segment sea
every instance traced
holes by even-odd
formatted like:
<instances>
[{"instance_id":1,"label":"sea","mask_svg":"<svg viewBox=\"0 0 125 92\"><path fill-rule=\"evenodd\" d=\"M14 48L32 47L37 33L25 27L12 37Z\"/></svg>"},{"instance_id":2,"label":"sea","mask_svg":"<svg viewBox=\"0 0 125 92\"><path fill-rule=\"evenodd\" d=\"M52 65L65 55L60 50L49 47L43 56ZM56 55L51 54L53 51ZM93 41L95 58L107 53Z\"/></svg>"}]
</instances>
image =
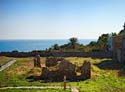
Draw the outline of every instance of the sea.
<instances>
[{"instance_id":1,"label":"sea","mask_svg":"<svg viewBox=\"0 0 125 92\"><path fill-rule=\"evenodd\" d=\"M48 40L0 40L0 52L10 52L16 50L22 52L27 52L35 50L45 50L49 48L55 44L61 45L66 44L70 41L67 39L55 39L57 40L53 39L55 40L49 39L50 40L46 39ZM92 41L96 41L96 39L80 39L77 41L81 44L86 45L90 43Z\"/></svg>"}]
</instances>

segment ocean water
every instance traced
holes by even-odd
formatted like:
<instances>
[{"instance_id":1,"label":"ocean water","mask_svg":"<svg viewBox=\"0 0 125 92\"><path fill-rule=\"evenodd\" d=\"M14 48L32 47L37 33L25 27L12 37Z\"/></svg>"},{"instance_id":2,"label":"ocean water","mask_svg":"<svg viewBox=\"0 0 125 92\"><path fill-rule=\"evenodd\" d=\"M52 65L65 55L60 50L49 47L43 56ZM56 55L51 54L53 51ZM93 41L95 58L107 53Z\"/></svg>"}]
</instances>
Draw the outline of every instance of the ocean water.
<instances>
[{"instance_id":1,"label":"ocean water","mask_svg":"<svg viewBox=\"0 0 125 92\"><path fill-rule=\"evenodd\" d=\"M4 50L4 52L16 50L25 52L35 50L45 50L45 49L50 47L55 44L57 44L62 45L67 43L70 41L67 39L68 40L64 39L66 40L62 40L58 39L60 40L0 40L0 52L3 52ZM81 39L78 41L80 44L84 44L84 45L88 44L92 41L97 41L94 39Z\"/></svg>"}]
</instances>

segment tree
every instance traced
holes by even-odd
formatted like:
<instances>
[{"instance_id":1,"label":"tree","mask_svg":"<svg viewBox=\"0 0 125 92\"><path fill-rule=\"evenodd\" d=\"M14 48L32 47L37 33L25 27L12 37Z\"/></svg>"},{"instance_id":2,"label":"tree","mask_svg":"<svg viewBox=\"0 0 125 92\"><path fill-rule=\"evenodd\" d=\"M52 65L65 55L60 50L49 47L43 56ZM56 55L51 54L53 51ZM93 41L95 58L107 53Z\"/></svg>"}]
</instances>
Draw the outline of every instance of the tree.
<instances>
[{"instance_id":1,"label":"tree","mask_svg":"<svg viewBox=\"0 0 125 92\"><path fill-rule=\"evenodd\" d=\"M106 50L108 47L108 42L109 34L102 34L99 38L97 42L98 47L99 45L100 50Z\"/></svg>"},{"instance_id":2,"label":"tree","mask_svg":"<svg viewBox=\"0 0 125 92\"><path fill-rule=\"evenodd\" d=\"M78 39L74 37L70 38L69 40L72 48L75 49L76 45L78 41Z\"/></svg>"},{"instance_id":3,"label":"tree","mask_svg":"<svg viewBox=\"0 0 125 92\"><path fill-rule=\"evenodd\" d=\"M124 29L121 30L118 35L124 35L125 33L125 22L123 26Z\"/></svg>"},{"instance_id":4,"label":"tree","mask_svg":"<svg viewBox=\"0 0 125 92\"><path fill-rule=\"evenodd\" d=\"M90 46L96 46L97 44L97 42L96 41L92 41L87 45Z\"/></svg>"},{"instance_id":5,"label":"tree","mask_svg":"<svg viewBox=\"0 0 125 92\"><path fill-rule=\"evenodd\" d=\"M117 33L116 32L112 32L111 35L112 36L117 36Z\"/></svg>"},{"instance_id":6,"label":"tree","mask_svg":"<svg viewBox=\"0 0 125 92\"><path fill-rule=\"evenodd\" d=\"M54 44L53 47L54 50L59 50L59 48L60 48L58 44Z\"/></svg>"},{"instance_id":7,"label":"tree","mask_svg":"<svg viewBox=\"0 0 125 92\"><path fill-rule=\"evenodd\" d=\"M119 35L124 35L124 32L125 30L121 30L118 34Z\"/></svg>"},{"instance_id":8,"label":"tree","mask_svg":"<svg viewBox=\"0 0 125 92\"><path fill-rule=\"evenodd\" d=\"M17 53L18 51L19 50L14 50L11 52Z\"/></svg>"}]
</instances>

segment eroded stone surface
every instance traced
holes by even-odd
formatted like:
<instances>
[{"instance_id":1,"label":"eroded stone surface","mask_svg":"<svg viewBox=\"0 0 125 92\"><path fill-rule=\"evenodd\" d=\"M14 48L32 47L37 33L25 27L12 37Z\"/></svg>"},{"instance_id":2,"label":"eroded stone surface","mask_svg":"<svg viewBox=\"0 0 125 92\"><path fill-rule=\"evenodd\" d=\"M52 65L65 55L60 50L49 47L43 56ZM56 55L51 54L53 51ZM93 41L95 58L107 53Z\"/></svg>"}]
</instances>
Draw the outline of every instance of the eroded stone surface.
<instances>
[{"instance_id":1,"label":"eroded stone surface","mask_svg":"<svg viewBox=\"0 0 125 92\"><path fill-rule=\"evenodd\" d=\"M81 69L81 78L84 79L89 79L91 76L91 66L90 62L85 61L82 66Z\"/></svg>"},{"instance_id":2,"label":"eroded stone surface","mask_svg":"<svg viewBox=\"0 0 125 92\"><path fill-rule=\"evenodd\" d=\"M34 67L41 67L40 59L40 55L36 55L34 59Z\"/></svg>"},{"instance_id":3,"label":"eroded stone surface","mask_svg":"<svg viewBox=\"0 0 125 92\"><path fill-rule=\"evenodd\" d=\"M81 75L79 76L76 75L76 67L79 67L71 63L63 58L57 58L53 57L55 58L50 57L52 58L47 58L46 63L46 67L43 67L42 70L41 74L41 78L45 80L56 81L63 81L64 76L66 76L67 80L75 81L76 80L80 80L78 79L82 80L89 79L91 76L91 66L90 62L86 62L86 60L80 68Z\"/></svg>"}]
</instances>

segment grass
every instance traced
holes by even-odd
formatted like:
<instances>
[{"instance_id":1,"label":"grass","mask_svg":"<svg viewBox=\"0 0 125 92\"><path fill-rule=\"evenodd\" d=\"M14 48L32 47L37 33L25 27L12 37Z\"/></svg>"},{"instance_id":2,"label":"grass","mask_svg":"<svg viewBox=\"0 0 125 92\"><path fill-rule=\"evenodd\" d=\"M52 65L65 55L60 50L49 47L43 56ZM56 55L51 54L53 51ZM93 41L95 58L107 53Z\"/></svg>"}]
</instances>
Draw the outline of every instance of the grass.
<instances>
[{"instance_id":1,"label":"grass","mask_svg":"<svg viewBox=\"0 0 125 92\"><path fill-rule=\"evenodd\" d=\"M77 58L80 62L80 63L77 64L79 65L80 67L82 63L81 62L84 61L90 61L92 65L91 66L92 78L88 80L84 81L76 82L69 82L68 85L71 85L76 87L82 92L125 92L125 78L120 76L119 73L122 69L123 71L122 70L123 74L125 72L124 65L112 60L113 59L100 59L84 58L80 58L75 57L71 58L66 58L69 59L74 62L76 62Z\"/></svg>"},{"instance_id":2,"label":"grass","mask_svg":"<svg viewBox=\"0 0 125 92\"><path fill-rule=\"evenodd\" d=\"M30 82L28 81L30 80L26 79L29 75L29 74L33 68L33 58L17 58L16 60L18 61L11 66L4 70L5 71L0 72L0 86L34 86L32 85L37 86L46 86L51 85L49 86L55 85L59 85L60 87L61 83L42 83L39 81ZM42 58L43 61L45 58Z\"/></svg>"},{"instance_id":3,"label":"grass","mask_svg":"<svg viewBox=\"0 0 125 92\"><path fill-rule=\"evenodd\" d=\"M4 65L5 64L11 60L13 59L8 57L2 56L0 58L0 65Z\"/></svg>"},{"instance_id":4,"label":"grass","mask_svg":"<svg viewBox=\"0 0 125 92\"><path fill-rule=\"evenodd\" d=\"M0 92L69 92L71 91L68 89L65 91L62 89L0 89Z\"/></svg>"},{"instance_id":5,"label":"grass","mask_svg":"<svg viewBox=\"0 0 125 92\"><path fill-rule=\"evenodd\" d=\"M72 82L68 83L71 84L71 85L76 87L82 92L125 92L125 83L124 85L125 79L121 78L116 78L110 77L100 76L99 78L95 79L96 80L90 79L85 81L77 82Z\"/></svg>"},{"instance_id":6,"label":"grass","mask_svg":"<svg viewBox=\"0 0 125 92\"><path fill-rule=\"evenodd\" d=\"M67 82L67 85L74 86L78 88L81 92L125 92L125 80L124 76L119 76L121 72L124 75L125 69L124 70L124 65L112 60L113 59L106 59L108 58L103 59L81 58L83 57L77 58L79 57L68 57L64 59L66 59L70 61L70 62L79 66L81 66L82 65L84 61L90 61L91 63L91 75L92 75L91 79L83 81L77 82ZM30 74L40 75L41 69L34 69L33 66L33 58L29 57L31 58L17 58L17 62L15 63L11 66L5 70L1 72L0 73L0 86L62 86L63 84L62 82L54 83L41 83L41 81L39 80L34 81L30 82L28 81L30 80L26 79ZM25 89L25 91L23 92L42 92L41 90L35 90L35 89L31 91ZM7 89L9 90L8 92L15 92L11 90L14 90L20 92L22 92L22 89L18 90L19 89ZM45 61L45 57L42 57L41 60L43 62ZM51 91L54 92L63 92L62 91L57 91L59 90L55 91ZM7 92L7 91L2 90L2 92ZM46 90L43 92L47 92Z\"/></svg>"}]
</instances>

